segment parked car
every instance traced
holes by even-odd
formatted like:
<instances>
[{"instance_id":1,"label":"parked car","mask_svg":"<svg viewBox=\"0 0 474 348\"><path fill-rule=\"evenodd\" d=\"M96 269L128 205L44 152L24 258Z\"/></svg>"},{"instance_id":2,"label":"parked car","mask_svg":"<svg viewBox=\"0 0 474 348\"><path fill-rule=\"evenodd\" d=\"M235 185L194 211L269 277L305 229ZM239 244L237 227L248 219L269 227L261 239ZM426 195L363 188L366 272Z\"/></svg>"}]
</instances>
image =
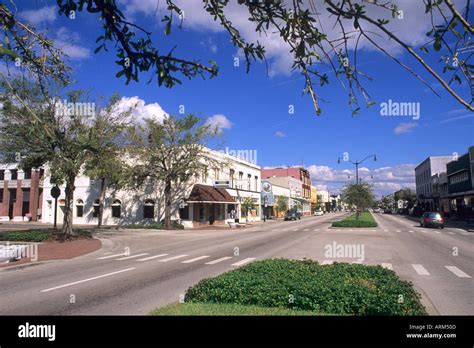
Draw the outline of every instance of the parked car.
<instances>
[{"instance_id":1,"label":"parked car","mask_svg":"<svg viewBox=\"0 0 474 348\"><path fill-rule=\"evenodd\" d=\"M444 220L440 213L436 212L425 212L422 216L420 220L420 226L423 227L434 227L443 229L444 227Z\"/></svg>"},{"instance_id":2,"label":"parked car","mask_svg":"<svg viewBox=\"0 0 474 348\"><path fill-rule=\"evenodd\" d=\"M385 209L384 212L384 214L392 214L392 210L390 209Z\"/></svg>"},{"instance_id":3,"label":"parked car","mask_svg":"<svg viewBox=\"0 0 474 348\"><path fill-rule=\"evenodd\" d=\"M315 210L314 212L314 216L322 216L324 214L323 211L319 210Z\"/></svg>"},{"instance_id":4,"label":"parked car","mask_svg":"<svg viewBox=\"0 0 474 348\"><path fill-rule=\"evenodd\" d=\"M381 211L381 209L377 207L375 208L373 208L373 212L376 213L380 213Z\"/></svg>"},{"instance_id":5,"label":"parked car","mask_svg":"<svg viewBox=\"0 0 474 348\"><path fill-rule=\"evenodd\" d=\"M290 220L294 220L301 219L301 213L297 211L293 210L288 210L285 215L284 220L286 221Z\"/></svg>"}]
</instances>

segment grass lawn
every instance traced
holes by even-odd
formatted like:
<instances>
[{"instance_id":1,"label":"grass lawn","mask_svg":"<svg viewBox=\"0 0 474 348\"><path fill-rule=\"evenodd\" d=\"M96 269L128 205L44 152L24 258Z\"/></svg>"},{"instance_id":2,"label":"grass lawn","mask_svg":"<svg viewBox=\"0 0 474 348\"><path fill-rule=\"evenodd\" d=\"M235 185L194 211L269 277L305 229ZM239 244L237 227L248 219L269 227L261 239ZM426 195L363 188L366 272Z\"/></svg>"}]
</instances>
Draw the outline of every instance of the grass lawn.
<instances>
[{"instance_id":1,"label":"grass lawn","mask_svg":"<svg viewBox=\"0 0 474 348\"><path fill-rule=\"evenodd\" d=\"M176 303L155 310L150 313L151 315L160 316L243 316L257 316L261 315L268 316L306 316L317 315L317 312L290 309L286 308L273 308L250 305L227 304L205 303Z\"/></svg>"},{"instance_id":2,"label":"grass lawn","mask_svg":"<svg viewBox=\"0 0 474 348\"><path fill-rule=\"evenodd\" d=\"M363 213L359 215L359 219L357 221L356 218L356 214L354 214L342 220L338 221L332 223L332 227L342 227L359 228L376 227L378 226L370 212L363 212Z\"/></svg>"}]
</instances>

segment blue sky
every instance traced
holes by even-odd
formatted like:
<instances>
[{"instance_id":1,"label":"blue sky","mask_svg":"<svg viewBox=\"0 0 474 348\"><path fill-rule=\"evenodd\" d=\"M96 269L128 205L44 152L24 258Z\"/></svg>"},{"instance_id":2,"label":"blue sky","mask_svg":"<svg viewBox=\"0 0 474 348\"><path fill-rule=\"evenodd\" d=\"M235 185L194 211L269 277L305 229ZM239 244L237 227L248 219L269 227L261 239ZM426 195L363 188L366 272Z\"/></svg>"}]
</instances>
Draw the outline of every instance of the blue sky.
<instances>
[{"instance_id":1,"label":"blue sky","mask_svg":"<svg viewBox=\"0 0 474 348\"><path fill-rule=\"evenodd\" d=\"M333 190L349 180L343 169L353 170L353 166L347 163L337 164L337 158L347 151L351 159L356 160L374 153L378 156L378 162L368 161L363 163L375 177L374 184L378 193L387 193L403 186L414 187L414 166L430 155L448 155L454 152L465 153L474 140L474 117L445 92L440 91L441 98L427 91L425 86L379 53L369 49L359 50L358 59L361 70L373 77L375 81L366 81L365 86L377 104L370 109L362 105L360 115L352 116L347 103L347 94L330 74L331 85L316 90L325 102L321 102L322 116L316 116L309 96L302 96L303 80L299 73L289 71L284 44L269 51L270 78L263 63L254 64L247 75L242 59L240 67L234 67L234 58L237 54L227 35L210 22L205 13L198 13L200 1L192 0L184 6L190 6L183 31L175 27L171 36L164 38L160 20L164 12L157 11L155 16L150 14L150 8L156 8L156 1L120 0L130 18L153 32L153 38L162 48L177 44L176 54L185 58L197 58L205 62L209 59L215 59L220 68L219 76L211 80L196 78L192 80L183 79L183 84L172 89L158 88L155 78L150 84L146 84L150 74L142 74L140 82L126 86L123 79L114 78L118 68L114 63L114 52L94 54L95 40L100 34L99 21L89 14L78 14L75 20L58 17L54 2L45 0L34 3L20 1L18 5L23 17L49 33L70 56L70 62L75 71L76 87L90 90L91 95L110 96L114 91L125 97L137 96L147 104L158 103L166 113L178 114L179 106L184 105L187 113L191 111L205 118L223 114L227 123L223 133L228 149L257 150L259 166L297 165L302 163L312 171L313 184ZM421 113L418 121L406 116L386 117L380 116L380 104L389 100L420 103ZM419 40L424 29L416 20L408 21L399 29ZM409 57L394 50L400 59L410 62ZM289 104L294 106L294 114L288 114ZM242 32L252 39L250 28ZM427 78L436 90L440 85Z\"/></svg>"}]
</instances>

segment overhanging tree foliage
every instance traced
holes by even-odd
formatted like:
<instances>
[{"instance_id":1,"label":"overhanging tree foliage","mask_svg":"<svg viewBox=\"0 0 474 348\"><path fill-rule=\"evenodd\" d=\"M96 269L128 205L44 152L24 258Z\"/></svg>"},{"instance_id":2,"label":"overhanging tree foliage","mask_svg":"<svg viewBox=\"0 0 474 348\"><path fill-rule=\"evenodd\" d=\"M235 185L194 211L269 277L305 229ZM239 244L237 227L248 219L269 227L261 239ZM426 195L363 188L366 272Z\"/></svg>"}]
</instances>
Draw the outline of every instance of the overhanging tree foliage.
<instances>
[{"instance_id":1,"label":"overhanging tree foliage","mask_svg":"<svg viewBox=\"0 0 474 348\"><path fill-rule=\"evenodd\" d=\"M263 35L276 32L286 44L293 57L293 69L301 73L305 81L303 92L310 96L317 115L321 112L318 88L329 83L328 69L348 93L348 100L354 115L360 111L358 100L361 96L368 107L374 103L366 89L364 78L371 79L359 69L357 56L360 44L364 40L419 80L438 95L423 75L427 75L468 110L474 111L472 92L472 78L474 67L471 63L473 26L469 22L470 0L454 4L451 0L422 0L425 7L425 16L431 23L431 28L426 34L426 42L418 47L413 47L390 29L390 24L397 19L403 9L395 0L380 1L376 0L292 0L282 1L270 0L260 1L238 0L238 5L247 8L249 22L253 24L257 32ZM218 67L212 60L207 64L191 58L178 57L176 46L168 52L160 48L153 39L157 34L129 21L121 10L123 5L114 1L102 0L57 0L58 11L65 16L78 12L85 12L98 17L102 25L102 33L96 38L97 48L95 53L112 48L116 51L118 70L116 77L125 79L126 83L139 80L140 74L151 71L150 83L155 77L159 85L169 88L181 83L181 79L199 76L212 78L218 74ZM30 26L18 20L13 2L0 3L0 23L5 34L0 55L7 61L13 61L19 56L26 65L38 73L67 80L63 75L66 70L60 57L46 37L38 33ZM210 16L221 25L229 35L234 46L240 49L245 59L248 71L252 63L257 60L265 61L265 48L260 42L248 43L227 16L230 0L199 0ZM172 0L166 0L166 10L162 20L165 28L164 35L171 35L173 25L186 20L182 9ZM392 54L380 44L381 40L389 40L412 58L405 61ZM331 27L323 27L320 17L330 15L334 23ZM35 54L34 45L40 45L45 53L40 57ZM464 93L457 93L453 84L458 84ZM45 68L40 70L41 57L45 60Z\"/></svg>"}]
</instances>

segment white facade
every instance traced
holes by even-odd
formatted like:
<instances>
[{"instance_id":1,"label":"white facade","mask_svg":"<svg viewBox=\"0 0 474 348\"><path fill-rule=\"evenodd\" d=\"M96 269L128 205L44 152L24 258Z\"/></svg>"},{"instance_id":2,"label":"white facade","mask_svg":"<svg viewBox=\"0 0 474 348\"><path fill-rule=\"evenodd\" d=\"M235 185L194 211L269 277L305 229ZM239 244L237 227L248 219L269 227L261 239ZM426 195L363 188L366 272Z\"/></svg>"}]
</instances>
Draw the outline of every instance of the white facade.
<instances>
[{"instance_id":1,"label":"white facade","mask_svg":"<svg viewBox=\"0 0 474 348\"><path fill-rule=\"evenodd\" d=\"M222 168L209 168L208 171L190 181L183 190L175 193L171 219L177 220L188 228L193 227L197 224L206 224L205 213L203 219L200 218L201 210L195 209L197 205L209 205L213 202L198 202L186 204L186 199L191 192L195 183L213 187L216 180L229 180L231 186L226 190L236 202L232 207L236 212L237 219L260 221L260 167L254 164L226 154L210 150L208 155L222 164ZM127 190L108 190L105 196L102 225L122 225L144 223L160 222L164 217L163 191L158 184L153 188L133 191ZM100 180L95 181L81 174L75 181L73 216L74 224L87 224L94 225L98 223L98 201L100 193ZM42 221L52 223L54 219L54 201L50 193L52 187L49 170L47 170L44 182L43 209L43 216ZM228 208L229 204L216 202L216 218L221 221L230 219ZM255 202L255 209L249 213L249 216L242 216L240 204L247 197L253 198ZM58 199L58 224L62 223L64 215L65 186L61 186L61 196ZM180 219L180 207L188 212L185 219ZM205 207L204 211L208 212L209 207ZM231 174L235 175L233 181ZM154 217L147 218L146 215Z\"/></svg>"}]
</instances>

